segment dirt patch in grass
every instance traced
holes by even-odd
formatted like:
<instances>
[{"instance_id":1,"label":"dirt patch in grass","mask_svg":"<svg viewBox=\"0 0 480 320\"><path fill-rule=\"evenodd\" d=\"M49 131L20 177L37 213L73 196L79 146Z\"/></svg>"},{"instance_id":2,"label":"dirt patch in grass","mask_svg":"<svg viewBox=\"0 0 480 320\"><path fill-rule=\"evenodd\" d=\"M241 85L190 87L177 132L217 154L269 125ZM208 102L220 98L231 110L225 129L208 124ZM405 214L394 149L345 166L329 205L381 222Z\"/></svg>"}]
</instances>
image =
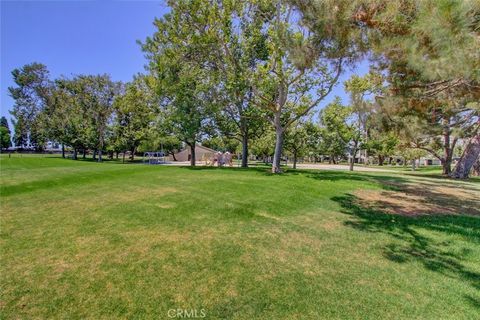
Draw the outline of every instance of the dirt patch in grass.
<instances>
[{"instance_id":1,"label":"dirt patch in grass","mask_svg":"<svg viewBox=\"0 0 480 320\"><path fill-rule=\"evenodd\" d=\"M359 190L355 192L360 205L376 210L380 210L390 214L397 214L407 216L432 215L453 215L463 214L480 216L480 191L475 189L466 188L444 184L435 184L417 181L416 183L398 184L394 185L395 190Z\"/></svg>"}]
</instances>

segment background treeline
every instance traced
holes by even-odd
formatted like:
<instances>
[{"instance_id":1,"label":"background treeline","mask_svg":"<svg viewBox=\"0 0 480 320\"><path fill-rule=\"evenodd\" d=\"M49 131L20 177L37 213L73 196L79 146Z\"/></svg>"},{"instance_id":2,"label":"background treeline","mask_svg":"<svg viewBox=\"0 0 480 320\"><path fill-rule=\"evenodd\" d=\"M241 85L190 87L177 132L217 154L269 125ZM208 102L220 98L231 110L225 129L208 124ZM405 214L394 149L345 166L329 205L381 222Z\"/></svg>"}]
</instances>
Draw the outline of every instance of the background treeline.
<instances>
[{"instance_id":1,"label":"background treeline","mask_svg":"<svg viewBox=\"0 0 480 320\"><path fill-rule=\"evenodd\" d=\"M242 166L247 166L248 154L273 156L272 172L281 172L280 161L285 154L315 158L327 156L332 160L350 157L352 170L355 156L381 164L393 155L400 155L406 159L416 159L425 154L438 158L445 174L465 179L478 160L480 152L479 114L480 83L480 2L471 0L401 0L276 1L262 0L240 1L181 0L168 2L171 12L154 21L157 31L140 45L148 61L149 74L136 76L129 84L113 82L108 75L80 75L70 78L50 79L46 66L34 63L12 72L16 86L8 89L15 102L12 114L14 118L14 141L17 146L28 142L40 149L48 139L73 148L75 154L91 150L100 162L104 152L112 154L129 150L133 156L138 148L153 150L162 147L172 154L184 144L192 149L192 166L195 162L194 146L199 142L212 147L238 152L242 155ZM352 77L343 83L350 99L344 104L338 98L319 111L344 72L362 61L369 61L370 71L365 75ZM461 157L452 173L452 161L456 151Z\"/></svg>"}]
</instances>

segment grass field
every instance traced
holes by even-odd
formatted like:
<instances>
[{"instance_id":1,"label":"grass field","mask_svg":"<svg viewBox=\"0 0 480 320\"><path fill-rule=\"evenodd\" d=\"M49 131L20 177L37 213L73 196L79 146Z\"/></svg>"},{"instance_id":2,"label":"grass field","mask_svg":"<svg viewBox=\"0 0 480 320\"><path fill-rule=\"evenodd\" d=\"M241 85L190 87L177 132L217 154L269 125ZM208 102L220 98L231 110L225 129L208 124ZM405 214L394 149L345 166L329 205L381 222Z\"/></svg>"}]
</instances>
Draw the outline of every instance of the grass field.
<instances>
[{"instance_id":1,"label":"grass field","mask_svg":"<svg viewBox=\"0 0 480 320\"><path fill-rule=\"evenodd\" d=\"M480 185L478 180L463 182L442 179L433 174L383 173L354 173L335 171L291 171L272 177L265 168L247 169L187 168L65 160L58 157L0 157L1 171L1 318L59 318L82 319L134 318L168 319L170 309L204 310L207 319L472 319L480 314Z\"/></svg>"}]
</instances>

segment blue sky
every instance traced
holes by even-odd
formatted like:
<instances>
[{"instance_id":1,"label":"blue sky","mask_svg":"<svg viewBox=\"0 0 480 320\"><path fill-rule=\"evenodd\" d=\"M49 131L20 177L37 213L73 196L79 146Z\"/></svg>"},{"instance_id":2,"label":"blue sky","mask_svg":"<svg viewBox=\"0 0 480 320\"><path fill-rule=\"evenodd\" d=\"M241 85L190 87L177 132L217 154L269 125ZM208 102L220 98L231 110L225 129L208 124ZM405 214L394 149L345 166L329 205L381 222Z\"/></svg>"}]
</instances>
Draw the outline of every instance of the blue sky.
<instances>
[{"instance_id":1,"label":"blue sky","mask_svg":"<svg viewBox=\"0 0 480 320\"><path fill-rule=\"evenodd\" d=\"M154 33L153 21L155 17L161 17L168 9L163 1L152 0L148 1L118 1L108 0L98 1L84 0L30 1L1 1L1 57L0 61L1 115L9 117L9 111L14 101L9 97L7 88L13 85L10 72L14 69L32 62L41 62L47 66L53 78L63 75L80 74L110 74L114 80L130 81L135 73L144 72L145 58L136 40L143 40ZM336 94L345 97L342 84L339 84L329 100ZM365 73L366 66L362 65L359 71ZM342 78L346 79L351 72L347 72Z\"/></svg>"},{"instance_id":2,"label":"blue sky","mask_svg":"<svg viewBox=\"0 0 480 320\"><path fill-rule=\"evenodd\" d=\"M10 75L13 69L35 61L46 64L53 77L82 73L89 74L109 73L114 80L130 81L135 73L144 71L145 60L142 52L136 40L143 40L154 32L153 19L161 16L168 10L162 1L67 1L1 1L1 115L6 117L14 101L8 96L8 87L14 85Z\"/></svg>"}]
</instances>

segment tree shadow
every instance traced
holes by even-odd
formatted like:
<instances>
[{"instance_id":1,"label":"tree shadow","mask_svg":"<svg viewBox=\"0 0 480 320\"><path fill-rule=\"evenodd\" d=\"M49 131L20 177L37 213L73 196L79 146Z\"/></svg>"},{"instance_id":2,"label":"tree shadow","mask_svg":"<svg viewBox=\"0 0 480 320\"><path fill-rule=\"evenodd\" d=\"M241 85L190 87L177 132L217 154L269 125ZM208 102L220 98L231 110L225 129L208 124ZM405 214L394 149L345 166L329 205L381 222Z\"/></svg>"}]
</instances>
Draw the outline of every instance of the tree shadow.
<instances>
[{"instance_id":1,"label":"tree shadow","mask_svg":"<svg viewBox=\"0 0 480 320\"><path fill-rule=\"evenodd\" d=\"M397 263L419 262L427 269L454 278L464 281L475 288L480 290L480 273L470 270L463 263L471 252L468 248L459 248L452 238L452 235L460 237L469 242L480 243L480 217L461 215L429 215L410 217L399 215L388 214L383 211L360 204L357 197L351 194L333 197L332 200L340 204L343 213L353 216L354 219L346 221L346 225L361 231L380 233L390 236L393 241L382 248L384 258ZM442 240L429 237L419 230L434 231L443 235ZM478 302L472 298L472 303L478 307Z\"/></svg>"},{"instance_id":2,"label":"tree shadow","mask_svg":"<svg viewBox=\"0 0 480 320\"><path fill-rule=\"evenodd\" d=\"M389 189L398 191L400 192L393 192L387 191L377 192L378 196L368 199L370 201L369 205L377 208L384 209L389 213L393 213L407 215L419 215L458 214L466 214L480 217L480 199L478 196L480 193L479 189L472 186L465 185L423 182L422 180L408 183L394 183L395 189ZM387 185L393 183L384 181Z\"/></svg>"},{"instance_id":3,"label":"tree shadow","mask_svg":"<svg viewBox=\"0 0 480 320\"><path fill-rule=\"evenodd\" d=\"M480 299L476 298L471 296L465 295L465 298L470 304L478 309L480 309Z\"/></svg>"},{"instance_id":4,"label":"tree shadow","mask_svg":"<svg viewBox=\"0 0 480 320\"><path fill-rule=\"evenodd\" d=\"M294 169L287 169L279 174L274 174L267 170L261 167L257 172L266 176L271 176L275 175L282 176L293 176L300 175L319 181L340 181L344 180L349 181L368 182L382 185L382 188L390 190L398 190L398 185L402 185L409 181L399 175L370 174L363 172L352 172L343 170L339 171L329 170Z\"/></svg>"}]
</instances>

